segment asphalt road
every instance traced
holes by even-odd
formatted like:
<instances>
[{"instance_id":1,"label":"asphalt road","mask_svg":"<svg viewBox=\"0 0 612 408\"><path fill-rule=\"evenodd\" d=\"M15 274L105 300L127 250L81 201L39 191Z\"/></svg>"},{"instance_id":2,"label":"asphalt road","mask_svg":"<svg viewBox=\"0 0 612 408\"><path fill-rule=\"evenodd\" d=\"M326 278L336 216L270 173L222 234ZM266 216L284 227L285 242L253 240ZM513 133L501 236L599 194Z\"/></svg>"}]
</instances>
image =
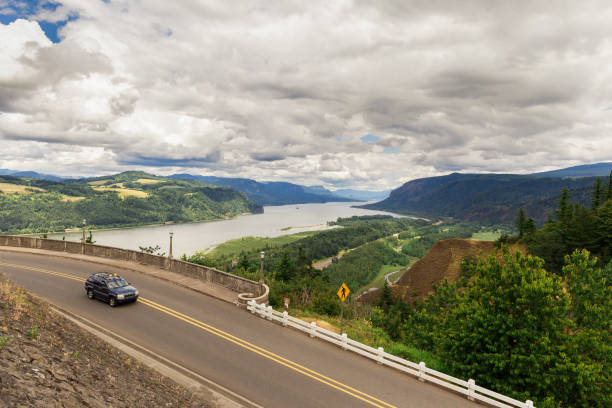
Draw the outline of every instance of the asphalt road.
<instances>
[{"instance_id":1,"label":"asphalt road","mask_svg":"<svg viewBox=\"0 0 612 408\"><path fill-rule=\"evenodd\" d=\"M92 321L265 407L373 407L458 408L479 406L462 397L430 384L419 383L416 379L320 340L310 338L302 333L259 318L231 304L138 273L90 263L49 256L0 251L0 271L13 281L62 308ZM113 308L102 302L89 300L85 294L82 281L88 274L101 271L117 272L138 288L142 301Z\"/></svg>"}]
</instances>

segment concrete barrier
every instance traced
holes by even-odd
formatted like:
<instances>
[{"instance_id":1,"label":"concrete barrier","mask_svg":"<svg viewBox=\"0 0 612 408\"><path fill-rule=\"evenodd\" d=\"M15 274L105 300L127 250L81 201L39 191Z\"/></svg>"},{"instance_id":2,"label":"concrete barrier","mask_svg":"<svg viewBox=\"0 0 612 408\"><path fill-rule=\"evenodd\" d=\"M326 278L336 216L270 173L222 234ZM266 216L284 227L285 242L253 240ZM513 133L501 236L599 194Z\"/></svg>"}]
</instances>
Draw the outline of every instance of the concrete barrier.
<instances>
[{"instance_id":1,"label":"concrete barrier","mask_svg":"<svg viewBox=\"0 0 612 408\"><path fill-rule=\"evenodd\" d=\"M132 250L98 245L30 237L4 235L0 235L0 245L3 246L39 249L81 254L129 262L133 262L168 270L183 275L209 282L225 287L236 293L240 304L246 303L243 299L257 299L259 303L267 302L269 289L266 285L212 268L179 260ZM239 299L238 294L244 294Z\"/></svg>"}]
</instances>

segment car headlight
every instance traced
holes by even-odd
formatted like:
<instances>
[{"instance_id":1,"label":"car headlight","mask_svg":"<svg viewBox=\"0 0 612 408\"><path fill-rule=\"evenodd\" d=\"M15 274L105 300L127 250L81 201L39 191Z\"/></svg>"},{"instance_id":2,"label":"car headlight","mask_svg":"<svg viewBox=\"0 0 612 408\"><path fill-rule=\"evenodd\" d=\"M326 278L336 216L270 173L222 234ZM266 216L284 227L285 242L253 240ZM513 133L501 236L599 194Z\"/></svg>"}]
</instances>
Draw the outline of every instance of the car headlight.
<instances>
[{"instance_id":1,"label":"car headlight","mask_svg":"<svg viewBox=\"0 0 612 408\"><path fill-rule=\"evenodd\" d=\"M137 290L134 292L135 296L138 296L139 295L139 291Z\"/></svg>"},{"instance_id":2,"label":"car headlight","mask_svg":"<svg viewBox=\"0 0 612 408\"><path fill-rule=\"evenodd\" d=\"M125 295L123 294L118 294L117 297L118 298L116 299L123 300Z\"/></svg>"}]
</instances>

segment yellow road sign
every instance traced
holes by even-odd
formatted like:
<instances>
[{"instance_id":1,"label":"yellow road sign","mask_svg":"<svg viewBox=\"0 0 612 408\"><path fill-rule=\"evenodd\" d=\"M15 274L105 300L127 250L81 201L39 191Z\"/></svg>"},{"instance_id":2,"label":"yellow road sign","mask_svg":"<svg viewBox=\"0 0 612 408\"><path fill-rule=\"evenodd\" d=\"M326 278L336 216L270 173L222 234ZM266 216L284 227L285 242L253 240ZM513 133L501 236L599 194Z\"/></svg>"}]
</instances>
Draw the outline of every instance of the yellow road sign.
<instances>
[{"instance_id":1,"label":"yellow road sign","mask_svg":"<svg viewBox=\"0 0 612 408\"><path fill-rule=\"evenodd\" d=\"M350 290L346 284L344 282L339 289L337 293L338 297L340 298L342 302L344 302L348 296L350 292Z\"/></svg>"}]
</instances>

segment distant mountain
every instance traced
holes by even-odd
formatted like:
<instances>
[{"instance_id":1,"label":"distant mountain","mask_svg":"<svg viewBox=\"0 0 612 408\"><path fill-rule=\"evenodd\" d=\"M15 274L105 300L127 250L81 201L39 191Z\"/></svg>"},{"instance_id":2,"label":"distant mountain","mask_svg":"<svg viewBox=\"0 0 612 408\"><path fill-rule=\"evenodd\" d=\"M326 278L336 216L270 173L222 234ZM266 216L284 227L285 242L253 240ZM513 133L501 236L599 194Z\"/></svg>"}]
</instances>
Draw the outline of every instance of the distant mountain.
<instances>
[{"instance_id":1,"label":"distant mountain","mask_svg":"<svg viewBox=\"0 0 612 408\"><path fill-rule=\"evenodd\" d=\"M379 191L358 190L348 189L334 190L334 194L359 201L363 200L364 201L382 200L388 197L391 190Z\"/></svg>"},{"instance_id":2,"label":"distant mountain","mask_svg":"<svg viewBox=\"0 0 612 408\"><path fill-rule=\"evenodd\" d=\"M557 207L557 201L563 188L567 188L570 192L573 201L588 205L590 201L590 194L595 181L594 177L569 178L551 177L538 177L530 175L495 174L462 174L455 173L444 176L413 180L392 191L388 198L380 202L363 206L365 208L432 217L452 217L464 220L491 223L501 223L512 224L519 208L523 207L528 217L533 217L538 224L544 223Z\"/></svg>"},{"instance_id":3,"label":"distant mountain","mask_svg":"<svg viewBox=\"0 0 612 408\"><path fill-rule=\"evenodd\" d=\"M532 176L543 177L582 177L605 176L609 176L612 169L612 162L603 162L594 164L575 166L552 171L536 173L532 174Z\"/></svg>"},{"instance_id":4,"label":"distant mountain","mask_svg":"<svg viewBox=\"0 0 612 408\"><path fill-rule=\"evenodd\" d=\"M7 169L0 169L0 175L9 175L17 177L23 177L27 178L40 179L54 181L61 181L66 179L61 177L52 175L39 173L34 171L18 171Z\"/></svg>"},{"instance_id":5,"label":"distant mountain","mask_svg":"<svg viewBox=\"0 0 612 408\"><path fill-rule=\"evenodd\" d=\"M209 184L233 188L246 194L248 198L262 205L282 205L308 203L317 203L347 201L354 201L350 199L336 195L320 186L308 187L285 182L258 182L252 179L238 178L227 178L211 176L205 176L185 174L175 174L168 177L170 178L190 180L199 180Z\"/></svg>"}]
</instances>

